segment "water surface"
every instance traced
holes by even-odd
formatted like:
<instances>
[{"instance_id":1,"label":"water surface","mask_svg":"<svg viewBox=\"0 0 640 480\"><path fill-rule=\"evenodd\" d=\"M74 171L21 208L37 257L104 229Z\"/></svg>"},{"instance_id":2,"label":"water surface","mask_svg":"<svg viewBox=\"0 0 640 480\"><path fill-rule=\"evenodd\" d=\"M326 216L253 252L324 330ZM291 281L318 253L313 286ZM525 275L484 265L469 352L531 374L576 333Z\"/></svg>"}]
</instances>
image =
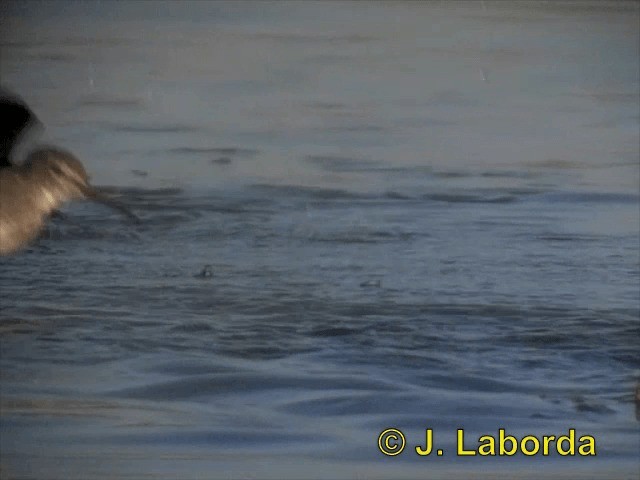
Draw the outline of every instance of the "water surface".
<instances>
[{"instance_id":1,"label":"water surface","mask_svg":"<svg viewBox=\"0 0 640 480\"><path fill-rule=\"evenodd\" d=\"M640 442L632 395L639 373L639 11L637 3L514 3L488 2L275 3L69 2L13 3L3 6L2 83L26 98L46 126L42 141L63 145L81 157L94 179L144 220L138 227L98 205L74 204L65 209L69 220L52 222L40 241L18 256L0 259L1 326L0 467L4 478L72 479L101 478L637 478ZM597 457L456 457L454 444L458 427L472 440L503 428L513 435L593 435L597 442ZM385 457L377 449L378 434L387 427L401 428L409 440L406 451L397 457ZM424 428L432 428L442 456L417 457L412 448L424 441Z\"/></svg>"}]
</instances>

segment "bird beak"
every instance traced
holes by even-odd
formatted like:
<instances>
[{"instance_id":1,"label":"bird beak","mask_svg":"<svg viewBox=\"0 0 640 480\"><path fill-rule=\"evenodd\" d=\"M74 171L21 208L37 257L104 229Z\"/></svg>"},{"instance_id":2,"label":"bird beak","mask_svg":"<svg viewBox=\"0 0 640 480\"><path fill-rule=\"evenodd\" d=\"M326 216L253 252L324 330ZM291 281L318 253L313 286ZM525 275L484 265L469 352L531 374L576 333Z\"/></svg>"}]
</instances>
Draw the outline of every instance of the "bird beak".
<instances>
[{"instance_id":1,"label":"bird beak","mask_svg":"<svg viewBox=\"0 0 640 480\"><path fill-rule=\"evenodd\" d=\"M135 223L140 225L141 220L126 207L115 200L98 191L93 187L89 185L83 185L81 188L81 192L86 198L102 204L111 208L121 213Z\"/></svg>"}]
</instances>

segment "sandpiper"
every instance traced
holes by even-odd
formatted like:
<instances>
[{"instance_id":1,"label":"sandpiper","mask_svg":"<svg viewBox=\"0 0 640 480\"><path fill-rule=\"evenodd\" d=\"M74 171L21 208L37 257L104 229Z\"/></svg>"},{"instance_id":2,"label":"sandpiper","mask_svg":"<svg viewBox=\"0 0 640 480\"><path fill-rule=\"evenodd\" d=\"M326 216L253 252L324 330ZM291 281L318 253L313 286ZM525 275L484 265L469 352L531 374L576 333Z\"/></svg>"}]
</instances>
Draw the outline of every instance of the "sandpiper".
<instances>
[{"instance_id":1,"label":"sandpiper","mask_svg":"<svg viewBox=\"0 0 640 480\"><path fill-rule=\"evenodd\" d=\"M12 153L15 146L27 131L40 123L36 116L20 98L0 89L0 255L9 255L23 248L36 238L49 218L54 215L61 216L57 210L65 202L78 199L89 199L100 202L120 211L138 223L139 219L125 208L99 192L89 184L89 178L81 162L70 152L54 147L44 147L31 152L22 163L12 162Z\"/></svg>"},{"instance_id":2,"label":"sandpiper","mask_svg":"<svg viewBox=\"0 0 640 480\"><path fill-rule=\"evenodd\" d=\"M25 247L38 236L49 216L63 204L71 200L86 199L97 201L121 212L137 223L138 218L127 209L101 193L89 184L89 178L81 162L70 152L54 147L45 147L36 150L29 154L22 164L0 169L0 255L9 255Z\"/></svg>"}]
</instances>

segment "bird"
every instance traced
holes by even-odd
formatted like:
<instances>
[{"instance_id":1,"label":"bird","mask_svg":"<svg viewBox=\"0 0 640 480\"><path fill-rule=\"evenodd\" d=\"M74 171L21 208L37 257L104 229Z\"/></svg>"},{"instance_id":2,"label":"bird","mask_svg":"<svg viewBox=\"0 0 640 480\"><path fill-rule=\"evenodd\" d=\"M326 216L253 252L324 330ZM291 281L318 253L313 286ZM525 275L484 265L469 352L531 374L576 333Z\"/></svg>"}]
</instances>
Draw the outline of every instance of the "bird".
<instances>
[{"instance_id":1,"label":"bird","mask_svg":"<svg viewBox=\"0 0 640 480\"><path fill-rule=\"evenodd\" d=\"M140 219L123 206L96 190L89 182L89 177L81 161L69 151L54 146L43 146L32 151L22 163L13 162L13 152L16 145L28 131L41 124L38 118L21 98L0 87L0 256L11 255L24 248L38 237L48 219L54 216L65 218L58 210L64 203L74 200L87 199L102 203L121 212L138 224Z\"/></svg>"},{"instance_id":2,"label":"bird","mask_svg":"<svg viewBox=\"0 0 640 480\"><path fill-rule=\"evenodd\" d=\"M134 222L139 223L140 219L126 208L100 192L89 183L89 177L82 163L69 151L56 147L45 146L32 151L22 164L0 169L0 256L11 255L22 249L37 238L51 214L68 201L87 199L101 203L121 212Z\"/></svg>"}]
</instances>

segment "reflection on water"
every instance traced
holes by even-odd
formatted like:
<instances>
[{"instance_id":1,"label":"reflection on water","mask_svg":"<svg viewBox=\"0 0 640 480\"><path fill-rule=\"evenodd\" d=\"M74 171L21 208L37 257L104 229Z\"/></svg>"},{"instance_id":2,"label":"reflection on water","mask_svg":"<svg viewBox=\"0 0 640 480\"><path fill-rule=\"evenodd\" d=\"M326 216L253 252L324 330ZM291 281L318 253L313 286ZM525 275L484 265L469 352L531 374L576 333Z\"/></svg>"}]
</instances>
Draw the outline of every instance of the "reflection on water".
<instances>
[{"instance_id":1,"label":"reflection on water","mask_svg":"<svg viewBox=\"0 0 640 480\"><path fill-rule=\"evenodd\" d=\"M70 148L83 159L95 182L144 220L139 226L124 224L118 214L93 204L70 205L67 220L53 219L41 240L19 256L1 259L0 469L8 478L413 478L433 475L498 478L632 478L638 468L633 392L639 369L638 130L638 5L630 3L516 4L486 3L275 3L57 3L9 4L1 41L3 83L24 96L47 126L45 140ZM597 438L597 458L460 458L455 455L456 428L464 428L470 441L504 427L511 435L588 434ZM379 432L391 426L402 429L410 442L402 456L385 458L376 448ZM432 428L443 457L420 458L411 451L424 440L424 428Z\"/></svg>"}]
</instances>

